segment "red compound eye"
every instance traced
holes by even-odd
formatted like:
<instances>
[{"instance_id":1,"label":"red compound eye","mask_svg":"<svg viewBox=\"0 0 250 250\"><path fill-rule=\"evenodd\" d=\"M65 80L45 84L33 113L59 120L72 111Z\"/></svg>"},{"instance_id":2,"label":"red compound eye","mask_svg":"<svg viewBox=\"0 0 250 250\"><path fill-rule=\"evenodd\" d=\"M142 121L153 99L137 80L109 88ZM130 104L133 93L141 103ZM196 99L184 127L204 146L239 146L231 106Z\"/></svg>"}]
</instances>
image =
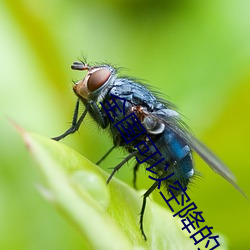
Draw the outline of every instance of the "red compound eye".
<instances>
[{"instance_id":1,"label":"red compound eye","mask_svg":"<svg viewBox=\"0 0 250 250\"><path fill-rule=\"evenodd\" d=\"M111 72L107 69L104 68L96 71L90 75L88 80L87 85L89 91L92 92L96 90L102 86L108 79L110 76Z\"/></svg>"}]
</instances>

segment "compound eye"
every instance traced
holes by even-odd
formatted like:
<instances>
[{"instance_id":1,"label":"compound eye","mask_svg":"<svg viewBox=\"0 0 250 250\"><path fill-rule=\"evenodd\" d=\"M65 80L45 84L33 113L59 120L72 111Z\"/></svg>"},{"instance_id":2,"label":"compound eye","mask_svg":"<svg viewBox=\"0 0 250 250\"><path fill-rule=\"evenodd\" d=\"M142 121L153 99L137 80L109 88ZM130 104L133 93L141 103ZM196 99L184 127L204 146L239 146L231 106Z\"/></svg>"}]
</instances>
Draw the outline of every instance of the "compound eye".
<instances>
[{"instance_id":1,"label":"compound eye","mask_svg":"<svg viewBox=\"0 0 250 250\"><path fill-rule=\"evenodd\" d=\"M90 75L88 80L87 85L89 91L92 92L98 89L99 88L107 81L110 76L111 72L107 69L100 69L91 74Z\"/></svg>"}]
</instances>

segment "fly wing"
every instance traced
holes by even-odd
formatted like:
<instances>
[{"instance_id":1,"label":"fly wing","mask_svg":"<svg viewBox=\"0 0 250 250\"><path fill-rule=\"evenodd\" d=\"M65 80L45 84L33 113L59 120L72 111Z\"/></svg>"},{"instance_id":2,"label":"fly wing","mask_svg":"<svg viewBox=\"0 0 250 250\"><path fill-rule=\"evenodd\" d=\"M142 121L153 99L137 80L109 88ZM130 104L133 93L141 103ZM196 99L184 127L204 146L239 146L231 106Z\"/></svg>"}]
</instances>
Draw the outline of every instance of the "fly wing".
<instances>
[{"instance_id":1,"label":"fly wing","mask_svg":"<svg viewBox=\"0 0 250 250\"><path fill-rule=\"evenodd\" d=\"M209 149L201 142L191 134L185 126L185 124L181 121L179 117L175 116L172 116L168 114L170 112L167 112L167 115L163 115L164 111L159 111L161 112L157 114L157 112L153 114L154 117L162 122L165 126L169 128L173 131L193 149L213 170L224 178L236 188L243 195L248 199L247 195L243 192L241 188L237 185L235 176L233 174L225 164Z\"/></svg>"}]
</instances>

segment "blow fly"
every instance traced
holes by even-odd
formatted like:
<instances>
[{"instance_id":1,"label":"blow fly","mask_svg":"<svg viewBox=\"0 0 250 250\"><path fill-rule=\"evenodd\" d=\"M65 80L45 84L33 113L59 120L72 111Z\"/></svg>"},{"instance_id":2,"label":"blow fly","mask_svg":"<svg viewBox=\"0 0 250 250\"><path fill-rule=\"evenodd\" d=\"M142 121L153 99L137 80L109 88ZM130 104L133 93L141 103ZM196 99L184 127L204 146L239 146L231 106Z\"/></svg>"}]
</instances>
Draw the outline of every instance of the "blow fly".
<instances>
[{"instance_id":1,"label":"blow fly","mask_svg":"<svg viewBox=\"0 0 250 250\"><path fill-rule=\"evenodd\" d=\"M101 160L102 160L116 147L123 147L128 152L128 156L118 165L114 169L106 183L108 183L112 177L126 162L135 157L137 161L134 167L134 186L136 178L136 172L139 167L140 163L145 162L148 170L156 176L154 184L149 188L143 196L143 201L140 216L140 227L143 237L147 239L143 229L143 217L146 205L146 199L154 190L159 184L158 179L163 184L167 193L177 180L185 191L195 173L192 155L193 150L216 172L228 181L237 189L244 194L235 181L235 177L222 161L215 156L210 150L190 133L173 104L157 96L148 86L137 81L132 78L118 76L118 70L108 64L97 65L91 66L84 62L74 62L71 68L75 70L80 70L87 71L87 75L73 86L73 90L78 98L76 104L71 127L63 134L52 139L57 141L78 130L87 113L89 113L96 123L103 129L108 129L112 137L114 145ZM134 122L133 141L123 136L117 125L121 125L128 133L132 138L131 128ZM78 117L80 101L85 107L84 112ZM172 191L175 196L182 194L182 190L173 189ZM131 122L126 121L123 124L124 118L134 115ZM141 123L144 134L138 128Z\"/></svg>"}]
</instances>

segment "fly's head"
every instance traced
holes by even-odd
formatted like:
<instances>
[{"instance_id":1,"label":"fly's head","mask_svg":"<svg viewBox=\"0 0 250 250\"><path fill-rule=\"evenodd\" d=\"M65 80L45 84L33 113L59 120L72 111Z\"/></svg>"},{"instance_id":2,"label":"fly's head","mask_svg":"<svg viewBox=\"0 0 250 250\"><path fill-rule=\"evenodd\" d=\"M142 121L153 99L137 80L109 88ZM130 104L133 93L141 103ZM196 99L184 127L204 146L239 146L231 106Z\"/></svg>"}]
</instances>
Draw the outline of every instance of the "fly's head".
<instances>
[{"instance_id":1,"label":"fly's head","mask_svg":"<svg viewBox=\"0 0 250 250\"><path fill-rule=\"evenodd\" d=\"M114 68L109 65L89 66L88 64L81 62L74 62L71 67L72 69L77 70L86 70L87 72L86 76L83 79L76 83L73 89L76 95L85 101L91 100L95 100L99 102L103 99L106 93L107 87L113 83L116 77L116 73Z\"/></svg>"}]
</instances>

